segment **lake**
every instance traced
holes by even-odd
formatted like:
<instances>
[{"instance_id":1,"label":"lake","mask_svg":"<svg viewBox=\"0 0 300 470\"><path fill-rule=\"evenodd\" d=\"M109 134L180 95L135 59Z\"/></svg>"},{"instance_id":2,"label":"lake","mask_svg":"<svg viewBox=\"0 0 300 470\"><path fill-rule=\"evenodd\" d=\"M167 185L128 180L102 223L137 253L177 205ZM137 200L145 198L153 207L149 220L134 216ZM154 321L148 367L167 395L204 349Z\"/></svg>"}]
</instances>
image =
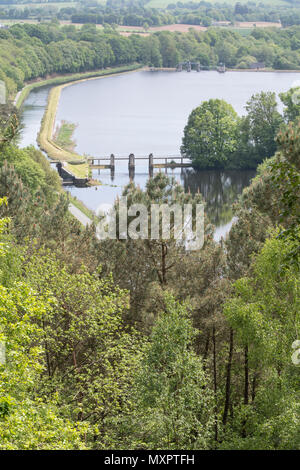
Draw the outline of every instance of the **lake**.
<instances>
[{"instance_id":1,"label":"lake","mask_svg":"<svg viewBox=\"0 0 300 470\"><path fill-rule=\"evenodd\" d=\"M131 152L138 156L145 156L152 152L154 156L179 155L183 130L190 112L203 101L212 98L221 98L232 104L239 115L245 114L245 104L253 94L262 91L273 91L277 93L289 90L299 79L299 73L227 72L223 75L216 72L156 72L141 71L132 73L86 81L66 87L62 91L56 119L57 124L64 120L77 124L74 134L77 153L95 156L109 156L112 152L116 156L128 156ZM216 228L215 238L218 239L227 233L232 223L232 214L230 206L256 173L252 171L200 171L174 169L167 172L172 175L186 188L194 192L199 189L207 203L207 211ZM90 209L95 210L103 203L112 203L129 181L127 162L116 161L115 177L111 178L110 170L93 171L93 176L102 182L102 186L87 188L69 188L71 193L86 204ZM36 144L36 139L50 87L44 87L32 91L24 104L23 113L24 128L21 139L21 146ZM137 161L134 180L143 188L148 178L148 162Z\"/></svg>"}]
</instances>

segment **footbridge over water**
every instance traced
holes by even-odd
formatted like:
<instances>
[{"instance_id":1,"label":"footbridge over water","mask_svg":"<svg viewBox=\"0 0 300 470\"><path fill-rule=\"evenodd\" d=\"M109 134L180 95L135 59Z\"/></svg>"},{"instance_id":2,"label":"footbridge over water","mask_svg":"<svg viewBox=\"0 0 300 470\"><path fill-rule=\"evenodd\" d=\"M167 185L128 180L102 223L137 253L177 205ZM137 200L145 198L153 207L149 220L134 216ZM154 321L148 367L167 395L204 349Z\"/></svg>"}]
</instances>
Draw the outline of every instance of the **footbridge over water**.
<instances>
[{"instance_id":1,"label":"footbridge over water","mask_svg":"<svg viewBox=\"0 0 300 470\"><path fill-rule=\"evenodd\" d=\"M176 71L179 72L186 70L187 72L191 72L193 70L197 70L195 71L200 72L201 70L205 71L212 70L216 70L221 73L225 73L226 69L226 67L224 63L220 63L217 67L212 67L201 65L201 63L199 62L193 62L189 60L188 60L181 62L176 65Z\"/></svg>"},{"instance_id":2,"label":"footbridge over water","mask_svg":"<svg viewBox=\"0 0 300 470\"><path fill-rule=\"evenodd\" d=\"M174 169L175 168L189 168L193 166L190 159L181 155L163 156L155 156L151 153L147 156L136 156L132 153L128 156L116 156L112 153L108 158L107 156L99 157L89 157L88 162L91 169L98 169L99 171L102 169L110 169L113 177L115 171L115 167L116 161L128 161L128 169L130 178L133 178L135 173L136 163L139 161L148 161L148 166L149 176L152 177L155 168L165 169L166 174L168 168Z\"/></svg>"}]
</instances>

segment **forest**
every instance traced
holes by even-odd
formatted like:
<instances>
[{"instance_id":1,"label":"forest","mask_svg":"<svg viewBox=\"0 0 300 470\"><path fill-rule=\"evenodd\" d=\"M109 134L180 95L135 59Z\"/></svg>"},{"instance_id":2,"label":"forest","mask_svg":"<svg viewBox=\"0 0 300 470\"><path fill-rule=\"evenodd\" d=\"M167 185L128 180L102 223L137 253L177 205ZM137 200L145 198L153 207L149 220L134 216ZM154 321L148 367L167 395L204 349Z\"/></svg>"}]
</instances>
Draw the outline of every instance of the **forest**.
<instances>
[{"instance_id":1,"label":"forest","mask_svg":"<svg viewBox=\"0 0 300 470\"><path fill-rule=\"evenodd\" d=\"M12 96L28 82L53 75L57 73L62 74L96 70L113 66L137 63L157 67L174 67L182 60L198 61L207 69L216 67L220 62L225 63L226 67L246 69L257 61L262 61L267 68L283 70L298 70L300 62L299 46L300 42L300 26L283 29L254 29L249 36L245 37L234 31L218 28L212 28L206 31L192 31L188 33L172 33L167 31L157 32L145 37L133 34L126 38L109 26L99 31L95 25L87 24L78 29L73 25L60 26L55 23L35 24L16 24L7 29L0 29L0 79L6 83L8 93Z\"/></svg>"},{"instance_id":2,"label":"forest","mask_svg":"<svg viewBox=\"0 0 300 470\"><path fill-rule=\"evenodd\" d=\"M0 105L0 356L0 450L109 449L300 450L299 344L300 166L300 103L291 98L299 90L292 90L283 96L284 112L279 128L274 127L276 146L258 167L256 176L234 205L236 219L226 239L219 243L214 240L214 227L205 213L204 244L200 250L189 251L173 238L155 240L133 239L98 240L95 223L85 229L68 211L69 201L57 175L41 152L33 147L22 149L17 145L22 121L19 112L10 102ZM145 64L155 49L159 60L164 61L165 50L173 44L176 55L193 43L195 54L205 49L209 57L216 57L220 37L224 46L227 33L220 31L182 35L161 33L147 38L123 38L112 31L101 33L88 26L77 31L71 27L19 25L1 32L0 69L12 97L28 80L55 74L125 64L144 56ZM174 179L159 173L148 181L145 191L132 182L123 189L129 203L158 204L205 203L201 194L186 193ZM258 32L264 36L244 39L231 33L230 45L235 49L255 46L298 54L291 46L298 29L292 36L288 30L277 32Z\"/></svg>"}]
</instances>

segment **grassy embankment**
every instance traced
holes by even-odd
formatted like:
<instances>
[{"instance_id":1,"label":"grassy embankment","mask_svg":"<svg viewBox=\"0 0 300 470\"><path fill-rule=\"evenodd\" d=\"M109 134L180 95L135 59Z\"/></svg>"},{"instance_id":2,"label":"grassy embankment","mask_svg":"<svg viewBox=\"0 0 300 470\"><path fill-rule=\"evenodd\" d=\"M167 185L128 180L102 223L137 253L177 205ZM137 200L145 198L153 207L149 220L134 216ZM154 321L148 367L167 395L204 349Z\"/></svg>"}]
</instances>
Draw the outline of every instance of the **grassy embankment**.
<instances>
[{"instance_id":1,"label":"grassy embankment","mask_svg":"<svg viewBox=\"0 0 300 470\"><path fill-rule=\"evenodd\" d=\"M40 131L37 140L40 148L46 152L49 157L54 160L59 160L70 163L67 165L74 175L78 177L84 178L88 176L88 165L82 156L72 151L66 150L58 145L53 138L53 131L57 109L59 102L61 91L66 85L62 85L52 89L49 94L47 107L43 118Z\"/></svg>"},{"instance_id":2,"label":"grassy embankment","mask_svg":"<svg viewBox=\"0 0 300 470\"><path fill-rule=\"evenodd\" d=\"M104 77L110 75L129 72L136 70L141 67L135 63L134 65L98 71L85 74L80 74L64 77L58 77L42 82L35 83L30 85L24 89L18 98L17 105L19 107L30 91L38 86L53 84L57 84L59 80L62 84L52 89L49 94L47 107L43 118L40 131L37 139L41 149L44 150L51 159L67 162L67 167L76 177L83 178L89 176L89 167L84 157L73 151L62 148L53 138L53 134L56 114L62 89L70 84L78 83L87 80ZM30 88L29 92L26 88Z\"/></svg>"}]
</instances>

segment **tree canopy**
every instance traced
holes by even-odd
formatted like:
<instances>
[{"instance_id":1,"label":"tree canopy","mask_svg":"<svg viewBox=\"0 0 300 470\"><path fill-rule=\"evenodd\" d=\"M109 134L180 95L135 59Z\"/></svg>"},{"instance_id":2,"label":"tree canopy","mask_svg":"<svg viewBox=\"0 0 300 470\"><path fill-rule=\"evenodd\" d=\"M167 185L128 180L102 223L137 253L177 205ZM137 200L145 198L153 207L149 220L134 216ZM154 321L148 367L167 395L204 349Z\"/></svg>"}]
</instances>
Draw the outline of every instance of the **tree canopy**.
<instances>
[{"instance_id":1,"label":"tree canopy","mask_svg":"<svg viewBox=\"0 0 300 470\"><path fill-rule=\"evenodd\" d=\"M227 103L223 100L216 99L212 99L204 102L190 114L187 125L184 130L184 135L181 150L184 155L190 158L197 167L202 168L221 168L225 166L230 154L236 149L236 133L238 117L232 106Z\"/></svg>"}]
</instances>

